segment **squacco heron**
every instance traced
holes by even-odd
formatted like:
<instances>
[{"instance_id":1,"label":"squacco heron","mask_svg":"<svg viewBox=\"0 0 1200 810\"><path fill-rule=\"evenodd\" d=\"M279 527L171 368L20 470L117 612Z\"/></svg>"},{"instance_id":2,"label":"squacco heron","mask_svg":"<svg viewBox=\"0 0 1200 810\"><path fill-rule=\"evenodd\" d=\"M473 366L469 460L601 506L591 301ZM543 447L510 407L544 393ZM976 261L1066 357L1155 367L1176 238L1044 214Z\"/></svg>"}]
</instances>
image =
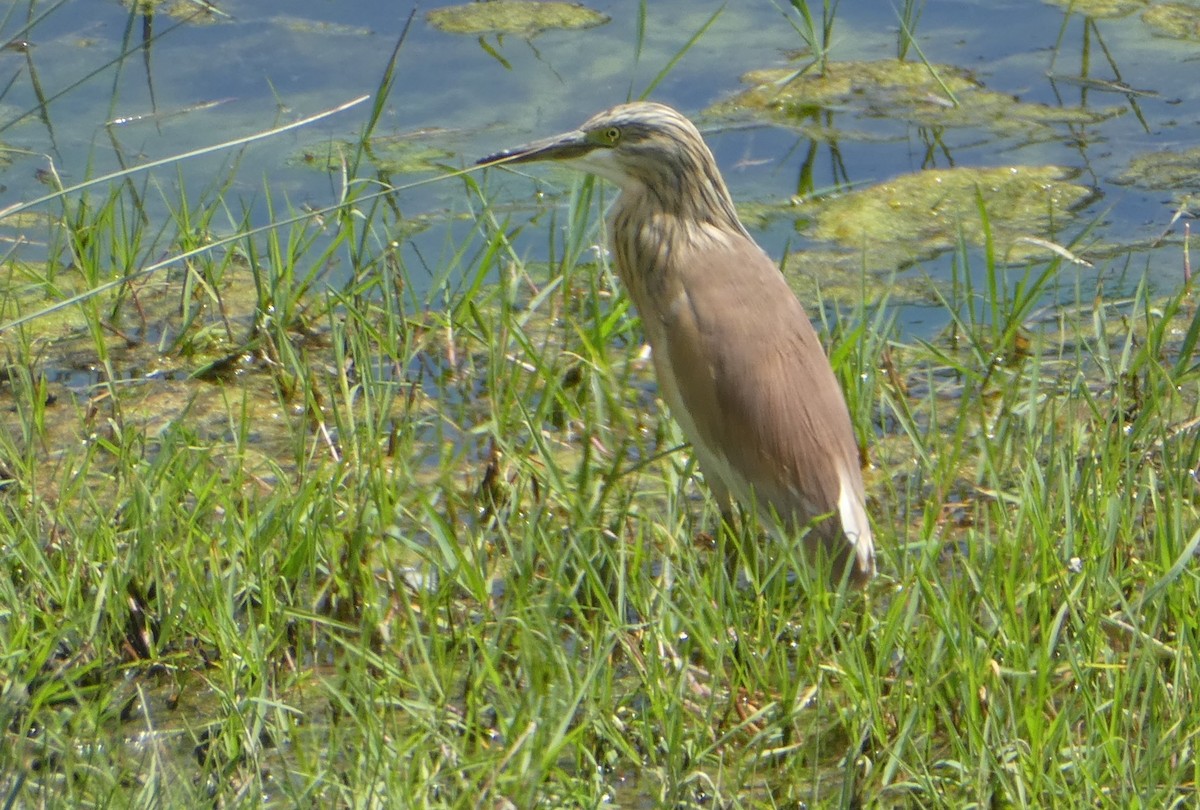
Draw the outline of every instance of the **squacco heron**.
<instances>
[{"instance_id":1,"label":"squacco heron","mask_svg":"<svg viewBox=\"0 0 1200 810\"><path fill-rule=\"evenodd\" d=\"M741 222L712 154L694 125L676 110L660 104L639 102L620 105L595 115L578 129L495 154L479 163L556 160L606 179L622 189L610 214L610 238L618 274L641 318L650 347L661 395L691 444L707 484L728 518L731 495L744 505L754 505L766 523L794 530L808 526L807 543L833 560L832 575L862 585L875 571L872 531L867 516L857 443L844 397L812 324L778 267L756 243Z\"/></svg>"}]
</instances>

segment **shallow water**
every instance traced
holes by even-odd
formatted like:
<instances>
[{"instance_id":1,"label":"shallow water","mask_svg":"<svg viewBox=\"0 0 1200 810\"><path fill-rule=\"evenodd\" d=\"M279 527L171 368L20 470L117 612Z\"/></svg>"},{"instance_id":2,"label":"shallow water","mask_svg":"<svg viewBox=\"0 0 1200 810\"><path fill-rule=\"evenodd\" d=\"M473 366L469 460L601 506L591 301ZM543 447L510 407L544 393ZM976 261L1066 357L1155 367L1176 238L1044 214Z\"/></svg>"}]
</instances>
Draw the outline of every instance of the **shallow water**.
<instances>
[{"instance_id":1,"label":"shallow water","mask_svg":"<svg viewBox=\"0 0 1200 810\"><path fill-rule=\"evenodd\" d=\"M1187 67L1200 57L1200 44L1158 37L1138 14L1095 21L1040 2L929 4L915 24L916 47L932 63L966 68L989 89L1030 103L1123 113L1086 126L1059 124L1042 129L920 125L899 110L842 108L826 111L824 123L836 137L813 140L798 128L766 123L750 114L718 118L703 111L738 92L746 70L784 67L804 44L778 6L755 2L728 5L650 95L698 117L739 203L781 201L798 192L858 188L926 168L1056 164L1078 172L1078 182L1096 190L1094 201L1044 237L1063 244L1098 222L1088 240L1106 246L1094 273L1118 276L1131 256L1138 272L1148 264L1166 288L1178 282L1179 245L1129 251L1122 246L1146 246L1167 231L1185 189L1141 188L1126 173L1135 155L1191 145L1197 88ZM0 29L0 38L29 43L0 51L0 76L8 87L0 99L0 137L12 149L3 198L5 205L45 194L44 173L52 165L67 185L102 173L261 131L375 91L409 10L392 5L250 0L220 4L223 15L192 22L161 13L149 18L107 0L75 0L56 5L12 3ZM413 162L388 176L397 185L439 173L429 164L464 165L503 146L572 127L596 110L639 94L719 8L715 3L656 2L647 8L645 43L637 49L637 5L610 1L593 5L612 20L588 30L476 37L435 31L418 9L399 52L397 75L377 137L405 136ZM266 222L263 187L275 198L319 208L335 201L337 175L323 170L330 141L354 139L370 111L366 105L244 149L182 162L177 169L188 194L202 194L237 161L228 195ZM901 45L900 21L891 7L860 1L839 3L830 52L834 72L839 62L892 58ZM406 190L399 196L408 215L428 214L436 223L470 208L460 183L451 180ZM489 184L522 208L533 203L535 191L562 190L563 177L534 168L538 181L494 172ZM757 234L773 256L808 245L806 225L784 216L771 219ZM178 181L174 166L152 172L143 201L151 220L162 215ZM431 227L414 240L428 254L468 224ZM942 280L949 271L949 255L924 260L918 272ZM936 327L918 304L902 318L917 333ZM544 249L545 237L532 228L523 246L534 258ZM17 255L36 258L37 235L19 231L31 241ZM1116 80L1137 92L1116 92Z\"/></svg>"}]
</instances>

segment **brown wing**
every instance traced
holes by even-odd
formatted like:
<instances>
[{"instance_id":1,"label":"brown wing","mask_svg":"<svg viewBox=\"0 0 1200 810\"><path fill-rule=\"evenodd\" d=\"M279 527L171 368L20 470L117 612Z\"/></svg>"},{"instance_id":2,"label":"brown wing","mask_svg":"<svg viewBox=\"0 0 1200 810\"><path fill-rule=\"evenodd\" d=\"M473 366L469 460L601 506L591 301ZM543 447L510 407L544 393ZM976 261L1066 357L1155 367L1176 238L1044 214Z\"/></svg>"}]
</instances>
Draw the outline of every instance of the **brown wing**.
<instances>
[{"instance_id":1,"label":"brown wing","mask_svg":"<svg viewBox=\"0 0 1200 810\"><path fill-rule=\"evenodd\" d=\"M755 483L755 497L782 515L803 521L820 514L842 511L840 523L847 524L847 508L862 515L856 531L866 544L858 549L861 563L872 542L862 509L863 494L857 447L843 395L809 319L774 263L750 239L726 237L727 243L675 254L669 281L659 287L660 300L652 302L659 323L646 326L656 352L665 352L679 402L667 402L691 416L680 420L693 443L709 449L719 448L731 474ZM745 487L727 479L727 488L745 497Z\"/></svg>"}]
</instances>

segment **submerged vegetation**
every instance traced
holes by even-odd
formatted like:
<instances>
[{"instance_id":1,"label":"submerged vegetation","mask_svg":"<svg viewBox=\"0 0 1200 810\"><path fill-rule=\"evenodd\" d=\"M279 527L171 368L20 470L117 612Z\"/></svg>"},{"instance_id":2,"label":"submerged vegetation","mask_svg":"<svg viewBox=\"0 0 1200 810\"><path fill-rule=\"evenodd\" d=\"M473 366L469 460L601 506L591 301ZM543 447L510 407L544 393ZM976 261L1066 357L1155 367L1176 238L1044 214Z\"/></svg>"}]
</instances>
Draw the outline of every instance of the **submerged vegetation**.
<instances>
[{"instance_id":1,"label":"submerged vegetation","mask_svg":"<svg viewBox=\"0 0 1200 810\"><path fill-rule=\"evenodd\" d=\"M789 544L765 542L752 517L726 535L675 426L660 410L638 325L602 251L605 187L589 179L518 209L502 204L492 175L437 169L457 196L454 215L412 215L400 174L435 169L446 155L420 141L376 133L395 72L391 62L356 143L336 141L298 162L331 170L335 201L304 210L265 190L268 223L256 224L230 192L237 162L207 187L166 192L169 221L148 223L136 173L50 192L40 204L0 211L0 229L10 241L0 299L0 806L443 807L1170 807L1194 802L1197 778L1200 497L1200 369L1194 359L1200 324L1186 241L1171 243L1171 269L1154 254L1125 251L1112 274L1080 269L1062 227L1091 190L1054 168L927 171L788 209L806 236L840 241L837 283L788 257L782 263L826 337L862 443L881 576L861 595L830 593ZM949 276L900 293L895 272L940 251L951 256ZM440 254L404 249L413 232L444 231ZM916 301L934 328L917 336L899 325ZM922 227L953 196L951 223ZM532 234L541 248L532 262L517 245ZM1070 235L1094 235L1104 223L1073 223ZM744 561L731 578L726 553Z\"/></svg>"}]
</instances>

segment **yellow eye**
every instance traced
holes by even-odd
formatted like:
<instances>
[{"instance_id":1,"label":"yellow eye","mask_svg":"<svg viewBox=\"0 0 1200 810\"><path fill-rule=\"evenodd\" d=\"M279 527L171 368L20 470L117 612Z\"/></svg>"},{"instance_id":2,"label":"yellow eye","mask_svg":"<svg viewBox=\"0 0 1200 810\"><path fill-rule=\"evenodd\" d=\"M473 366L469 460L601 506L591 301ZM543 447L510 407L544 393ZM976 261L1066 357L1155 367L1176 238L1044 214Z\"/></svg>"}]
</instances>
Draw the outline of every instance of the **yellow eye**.
<instances>
[{"instance_id":1,"label":"yellow eye","mask_svg":"<svg viewBox=\"0 0 1200 810\"><path fill-rule=\"evenodd\" d=\"M621 136L621 132L619 128L615 127L610 127L604 131L604 139L611 145L615 145L619 140Z\"/></svg>"}]
</instances>

